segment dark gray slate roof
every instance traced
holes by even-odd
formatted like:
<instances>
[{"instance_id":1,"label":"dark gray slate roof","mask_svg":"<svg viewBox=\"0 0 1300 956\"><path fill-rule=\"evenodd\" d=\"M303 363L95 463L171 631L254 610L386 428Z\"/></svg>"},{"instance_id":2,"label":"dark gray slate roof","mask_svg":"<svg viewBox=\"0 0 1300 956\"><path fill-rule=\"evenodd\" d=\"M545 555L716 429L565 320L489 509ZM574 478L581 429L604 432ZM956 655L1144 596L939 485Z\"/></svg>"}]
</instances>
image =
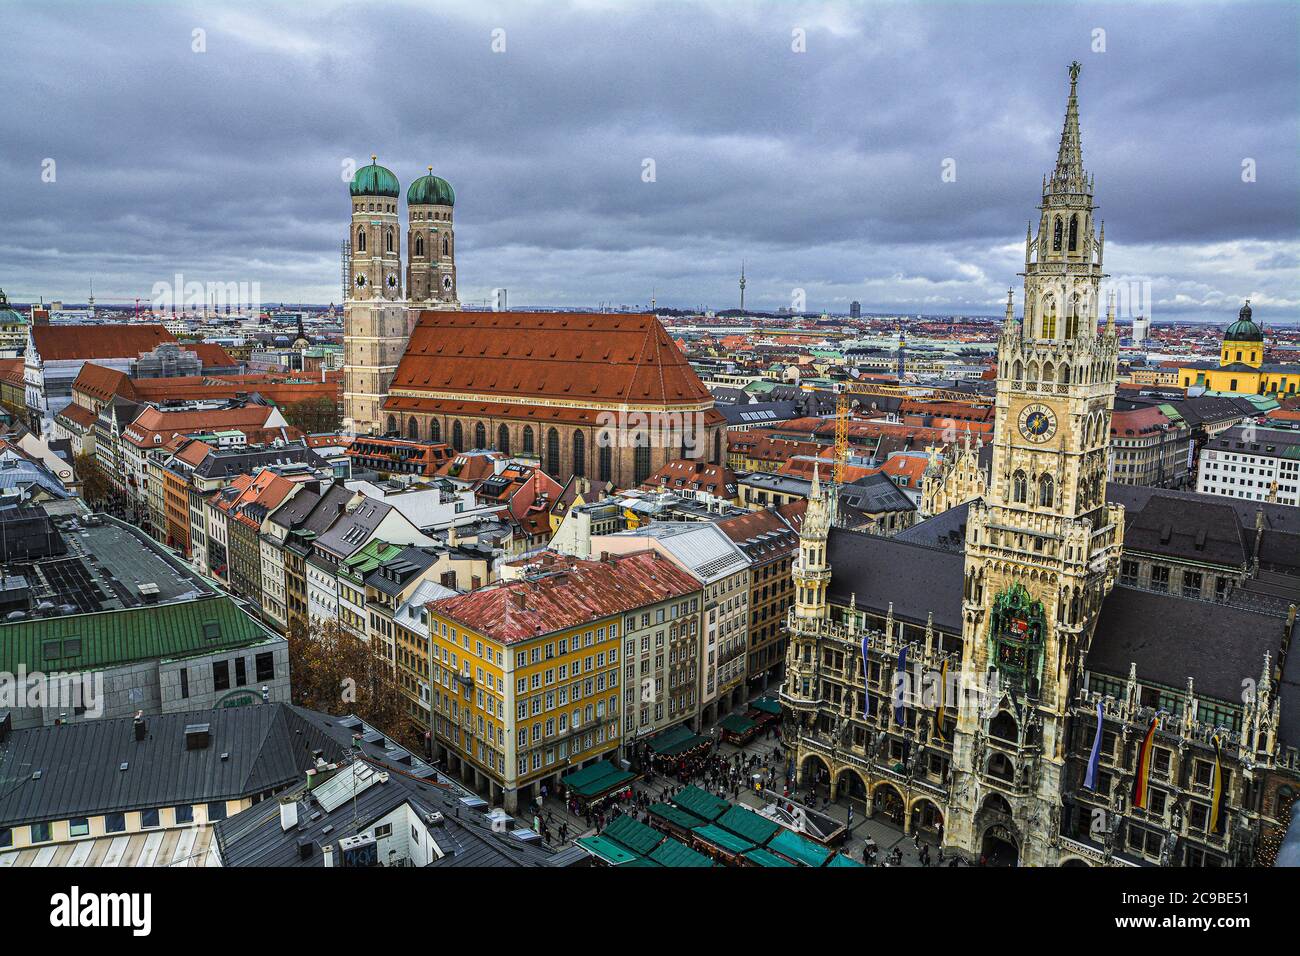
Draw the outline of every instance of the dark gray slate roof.
<instances>
[{"instance_id":1,"label":"dark gray slate roof","mask_svg":"<svg viewBox=\"0 0 1300 956\"><path fill-rule=\"evenodd\" d=\"M1280 702L1280 736L1284 745L1291 747L1300 747L1300 654L1294 646L1289 650L1283 671L1282 680L1279 690ZM1300 818L1300 801L1296 805L1296 815ZM1296 848L1300 852L1300 844ZM1296 864L1300 866L1300 858Z\"/></svg>"},{"instance_id":2,"label":"dark gray slate roof","mask_svg":"<svg viewBox=\"0 0 1300 956\"><path fill-rule=\"evenodd\" d=\"M877 472L863 477L842 486L840 492L840 503L868 514L876 514L888 512L906 512L915 510L915 505L898 487L890 477L882 472Z\"/></svg>"},{"instance_id":3,"label":"dark gray slate roof","mask_svg":"<svg viewBox=\"0 0 1300 956\"><path fill-rule=\"evenodd\" d=\"M426 822L433 813L442 813L442 822L428 824L432 837L445 856L431 866L547 866L555 853L539 841L524 842L510 834L493 834L483 813L461 803L462 790L389 769L387 782L370 784L331 812L302 788L293 791L298 803L298 827L285 832L280 823L279 800L267 800L217 824L217 842L224 866L295 867L322 867L322 846L371 830L379 820L406 804ZM301 856L300 842L311 845L306 860ZM352 772L346 767L340 773Z\"/></svg>"},{"instance_id":4,"label":"dark gray slate roof","mask_svg":"<svg viewBox=\"0 0 1300 956\"><path fill-rule=\"evenodd\" d=\"M426 570L436 562L442 553L448 550L430 547L408 546L392 558L375 568L364 580L366 585L390 596L398 595L412 577Z\"/></svg>"},{"instance_id":5,"label":"dark gray slate roof","mask_svg":"<svg viewBox=\"0 0 1300 956\"><path fill-rule=\"evenodd\" d=\"M964 552L967 519L970 501L949 509L916 524L898 534L897 539L911 543L960 552Z\"/></svg>"},{"instance_id":6,"label":"dark gray slate roof","mask_svg":"<svg viewBox=\"0 0 1300 956\"><path fill-rule=\"evenodd\" d=\"M394 507L387 503L367 498L360 502L352 512L340 515L334 523L316 539L315 546L340 558L347 558L364 546L369 536Z\"/></svg>"},{"instance_id":7,"label":"dark gray slate roof","mask_svg":"<svg viewBox=\"0 0 1300 956\"><path fill-rule=\"evenodd\" d=\"M263 704L147 717L147 738L136 741L131 717L80 721L63 725L12 731L0 748L0 823L6 826L66 818L247 797L289 785L314 765L317 751L327 760L339 759L343 748L300 718L288 704ZM210 736L207 748L187 751L184 730L189 724L209 724Z\"/></svg>"},{"instance_id":8,"label":"dark gray slate roof","mask_svg":"<svg viewBox=\"0 0 1300 956\"><path fill-rule=\"evenodd\" d=\"M1195 693L1235 704L1242 703L1243 680L1258 681L1266 651L1276 662L1284 639L1285 618L1276 614L1117 585L1105 599L1086 663L1087 668L1116 677L1127 677L1131 663L1136 663L1139 680L1158 683L1181 690L1189 676L1195 680Z\"/></svg>"},{"instance_id":9,"label":"dark gray slate roof","mask_svg":"<svg viewBox=\"0 0 1300 956\"><path fill-rule=\"evenodd\" d=\"M833 569L828 598L837 605L847 605L851 596L856 596L857 608L885 614L892 600L896 618L924 625L929 613L933 613L935 626L949 633L960 634L964 557L961 553L917 544L904 540L837 528L831 530L828 541L828 559Z\"/></svg>"}]
</instances>

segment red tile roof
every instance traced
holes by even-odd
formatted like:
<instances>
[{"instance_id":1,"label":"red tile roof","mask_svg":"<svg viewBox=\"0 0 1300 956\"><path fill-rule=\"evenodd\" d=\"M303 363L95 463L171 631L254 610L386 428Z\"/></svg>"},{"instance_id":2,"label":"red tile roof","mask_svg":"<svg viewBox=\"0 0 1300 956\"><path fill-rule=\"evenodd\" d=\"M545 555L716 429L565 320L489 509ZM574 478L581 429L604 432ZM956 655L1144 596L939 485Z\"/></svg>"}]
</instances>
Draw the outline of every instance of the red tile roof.
<instances>
[{"instance_id":1,"label":"red tile roof","mask_svg":"<svg viewBox=\"0 0 1300 956\"><path fill-rule=\"evenodd\" d=\"M712 464L699 459L680 458L667 462L640 486L647 490L691 491L695 492L702 491L719 498L728 499L735 497L737 486L735 473L725 466Z\"/></svg>"},{"instance_id":2,"label":"red tile roof","mask_svg":"<svg viewBox=\"0 0 1300 956\"><path fill-rule=\"evenodd\" d=\"M700 589L697 581L671 561L650 550L599 561L581 560L548 552L527 562L543 574L538 579L503 582L464 594L431 602L429 609L478 633L508 644L585 624Z\"/></svg>"},{"instance_id":3,"label":"red tile roof","mask_svg":"<svg viewBox=\"0 0 1300 956\"><path fill-rule=\"evenodd\" d=\"M160 324L129 323L101 325L33 325L30 330L36 351L44 361L65 360L87 360L117 358L134 358L165 342L176 342L175 337Z\"/></svg>"},{"instance_id":4,"label":"red tile roof","mask_svg":"<svg viewBox=\"0 0 1300 956\"><path fill-rule=\"evenodd\" d=\"M710 402L710 395L654 315L642 314L548 313L476 313L428 311L421 314L390 387L395 390L413 390L443 397L470 394L495 394L514 399L549 398L605 404L614 401L672 405Z\"/></svg>"},{"instance_id":5,"label":"red tile roof","mask_svg":"<svg viewBox=\"0 0 1300 956\"><path fill-rule=\"evenodd\" d=\"M182 435L205 431L233 429L243 431L251 442L265 430L265 422L276 411L269 406L246 405L232 408L170 411L151 407L146 407L124 431L123 438L141 447L155 447L161 443L153 441L156 435L165 442L175 435Z\"/></svg>"}]
</instances>

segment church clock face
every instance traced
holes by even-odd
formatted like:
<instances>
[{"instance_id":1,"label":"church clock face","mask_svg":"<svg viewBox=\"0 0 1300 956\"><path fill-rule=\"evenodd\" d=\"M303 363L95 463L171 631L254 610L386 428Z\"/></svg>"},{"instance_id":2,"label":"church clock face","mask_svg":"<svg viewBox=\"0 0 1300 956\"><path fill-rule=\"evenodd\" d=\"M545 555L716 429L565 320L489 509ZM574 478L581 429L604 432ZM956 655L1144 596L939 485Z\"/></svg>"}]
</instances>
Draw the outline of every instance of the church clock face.
<instances>
[{"instance_id":1,"label":"church clock face","mask_svg":"<svg viewBox=\"0 0 1300 956\"><path fill-rule=\"evenodd\" d=\"M449 275L444 275L442 281L442 286L445 292L449 292L451 291L453 283L452 277Z\"/></svg>"},{"instance_id":2,"label":"church clock face","mask_svg":"<svg viewBox=\"0 0 1300 956\"><path fill-rule=\"evenodd\" d=\"M1019 428L1023 437L1031 442L1038 443L1046 442L1054 436L1057 426L1055 414L1048 406L1040 404L1030 404L1023 409L1019 417Z\"/></svg>"},{"instance_id":3,"label":"church clock face","mask_svg":"<svg viewBox=\"0 0 1300 956\"><path fill-rule=\"evenodd\" d=\"M389 289L396 289L398 282L397 274L390 272L386 278L386 283Z\"/></svg>"},{"instance_id":4,"label":"church clock face","mask_svg":"<svg viewBox=\"0 0 1300 956\"><path fill-rule=\"evenodd\" d=\"M364 288L367 282L365 274L359 273L355 277L355 285L359 288Z\"/></svg>"}]
</instances>

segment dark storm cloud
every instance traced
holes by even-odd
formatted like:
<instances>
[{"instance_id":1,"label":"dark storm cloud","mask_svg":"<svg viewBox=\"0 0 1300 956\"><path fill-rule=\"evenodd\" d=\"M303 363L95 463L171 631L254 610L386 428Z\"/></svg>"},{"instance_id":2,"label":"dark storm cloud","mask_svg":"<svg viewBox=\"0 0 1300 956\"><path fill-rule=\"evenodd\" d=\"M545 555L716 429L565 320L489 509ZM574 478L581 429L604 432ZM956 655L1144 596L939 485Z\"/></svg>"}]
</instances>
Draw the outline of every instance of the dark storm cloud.
<instances>
[{"instance_id":1,"label":"dark storm cloud","mask_svg":"<svg viewBox=\"0 0 1300 956\"><path fill-rule=\"evenodd\" d=\"M92 276L100 298L130 299L177 272L205 281L259 281L266 301L338 299L338 246L348 211L342 167L375 151L405 184L430 165L455 185L462 297L482 300L494 286L510 287L512 304L646 303L731 306L740 259L748 261L747 302L775 309L803 288L810 309L842 310L856 297L869 309L997 311L1021 261L1024 229L1057 151L1070 59L1080 59L1084 156L1107 224L1107 268L1118 277L1152 279L1156 314L1217 317L1244 295L1276 317L1300 313L1296 284L1300 41L1294 5L820 5L550 4L452 5L56 5L7 5L0 12L0 76L10 93L0 150L1 282L15 296L82 298ZM57 182L41 183L42 159L57 160ZM792 29L806 30L807 53L791 52ZM194 29L206 30L206 53L192 52ZM940 180L944 159L956 161L956 182ZM1105 30L1105 53L1092 53L1093 29ZM495 28L505 30L505 53L490 49ZM656 182L642 182L644 159L654 159ZM1257 181L1242 182L1242 161L1253 160Z\"/></svg>"}]
</instances>

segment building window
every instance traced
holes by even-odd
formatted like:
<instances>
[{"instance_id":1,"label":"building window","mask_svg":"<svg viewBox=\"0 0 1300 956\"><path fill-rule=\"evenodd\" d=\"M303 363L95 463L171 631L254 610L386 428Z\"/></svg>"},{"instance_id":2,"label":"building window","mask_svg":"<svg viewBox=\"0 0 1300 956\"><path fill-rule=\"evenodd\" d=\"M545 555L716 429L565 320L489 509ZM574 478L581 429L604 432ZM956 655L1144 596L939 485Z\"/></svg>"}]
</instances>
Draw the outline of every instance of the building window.
<instances>
[{"instance_id":1,"label":"building window","mask_svg":"<svg viewBox=\"0 0 1300 956\"><path fill-rule=\"evenodd\" d=\"M462 425L459 421L453 422L452 433L452 446L454 450L458 452L463 450L463 430Z\"/></svg>"},{"instance_id":2,"label":"building window","mask_svg":"<svg viewBox=\"0 0 1300 956\"><path fill-rule=\"evenodd\" d=\"M364 229L359 228L357 232L357 251L362 252L366 251L366 234Z\"/></svg>"},{"instance_id":3,"label":"building window","mask_svg":"<svg viewBox=\"0 0 1300 956\"><path fill-rule=\"evenodd\" d=\"M482 421L475 424L475 447L478 449L483 449L487 447L486 429Z\"/></svg>"},{"instance_id":4,"label":"building window","mask_svg":"<svg viewBox=\"0 0 1300 956\"><path fill-rule=\"evenodd\" d=\"M159 818L160 814L158 809L154 808L141 811L141 824L142 828L156 828L160 826L160 822Z\"/></svg>"},{"instance_id":5,"label":"building window","mask_svg":"<svg viewBox=\"0 0 1300 956\"><path fill-rule=\"evenodd\" d=\"M1200 596L1202 588L1202 574L1198 572L1184 571L1183 576L1183 596L1195 598Z\"/></svg>"},{"instance_id":6,"label":"building window","mask_svg":"<svg viewBox=\"0 0 1300 956\"><path fill-rule=\"evenodd\" d=\"M118 833L123 832L126 828L124 813L118 812L106 814L104 818L105 822L105 829L107 833Z\"/></svg>"},{"instance_id":7,"label":"building window","mask_svg":"<svg viewBox=\"0 0 1300 956\"><path fill-rule=\"evenodd\" d=\"M533 428L529 425L525 425L522 435L523 454L528 455L533 454L535 449Z\"/></svg>"},{"instance_id":8,"label":"building window","mask_svg":"<svg viewBox=\"0 0 1300 956\"><path fill-rule=\"evenodd\" d=\"M607 443L602 443L599 448L598 456L599 462L599 481L606 482L612 480L612 453L611 448Z\"/></svg>"},{"instance_id":9,"label":"building window","mask_svg":"<svg viewBox=\"0 0 1300 956\"><path fill-rule=\"evenodd\" d=\"M648 438L643 434L638 434L634 450L634 484L638 486L646 481L651 474L650 461L650 450Z\"/></svg>"},{"instance_id":10,"label":"building window","mask_svg":"<svg viewBox=\"0 0 1300 956\"><path fill-rule=\"evenodd\" d=\"M273 652L264 652L257 655L255 659L256 673L256 678L259 682L273 680L275 676L274 656Z\"/></svg>"},{"instance_id":11,"label":"building window","mask_svg":"<svg viewBox=\"0 0 1300 956\"><path fill-rule=\"evenodd\" d=\"M173 811L175 824L181 824L193 822L193 809L192 805L181 805L175 807Z\"/></svg>"},{"instance_id":12,"label":"building window","mask_svg":"<svg viewBox=\"0 0 1300 956\"><path fill-rule=\"evenodd\" d=\"M72 818L69 822L69 837L74 838L87 836L89 832L89 819L86 817Z\"/></svg>"},{"instance_id":13,"label":"building window","mask_svg":"<svg viewBox=\"0 0 1300 956\"><path fill-rule=\"evenodd\" d=\"M235 659L235 676L236 686L243 686L247 684L246 666L246 662L243 656Z\"/></svg>"},{"instance_id":14,"label":"building window","mask_svg":"<svg viewBox=\"0 0 1300 956\"><path fill-rule=\"evenodd\" d=\"M1170 569L1166 566L1156 565L1152 567L1151 576L1151 589L1156 591L1167 592L1169 588Z\"/></svg>"},{"instance_id":15,"label":"building window","mask_svg":"<svg viewBox=\"0 0 1300 956\"><path fill-rule=\"evenodd\" d=\"M229 661L215 661L212 665L214 690L220 691L229 689L230 684Z\"/></svg>"},{"instance_id":16,"label":"building window","mask_svg":"<svg viewBox=\"0 0 1300 956\"><path fill-rule=\"evenodd\" d=\"M507 457L510 453L510 439L508 427L504 423L498 426L497 435L497 450Z\"/></svg>"},{"instance_id":17,"label":"building window","mask_svg":"<svg viewBox=\"0 0 1300 956\"><path fill-rule=\"evenodd\" d=\"M51 839L51 826L49 822L43 822L30 825L29 832L31 844L49 842Z\"/></svg>"},{"instance_id":18,"label":"building window","mask_svg":"<svg viewBox=\"0 0 1300 956\"><path fill-rule=\"evenodd\" d=\"M1128 559L1121 560L1121 583L1125 585L1134 586L1137 584L1138 580L1139 567L1138 562Z\"/></svg>"},{"instance_id":19,"label":"building window","mask_svg":"<svg viewBox=\"0 0 1300 956\"><path fill-rule=\"evenodd\" d=\"M1027 499L1027 480L1024 471L1017 470L1014 474L1012 482L1012 493L1013 501L1017 503L1025 503Z\"/></svg>"},{"instance_id":20,"label":"building window","mask_svg":"<svg viewBox=\"0 0 1300 956\"><path fill-rule=\"evenodd\" d=\"M576 476L585 476L585 435L580 431L573 432L573 452L572 473Z\"/></svg>"},{"instance_id":21,"label":"building window","mask_svg":"<svg viewBox=\"0 0 1300 956\"><path fill-rule=\"evenodd\" d=\"M180 677L181 697L184 699L189 697L188 667L180 667Z\"/></svg>"},{"instance_id":22,"label":"building window","mask_svg":"<svg viewBox=\"0 0 1300 956\"><path fill-rule=\"evenodd\" d=\"M226 819L227 814L226 809L226 805L224 801L211 802L207 804L207 816L209 822L214 822Z\"/></svg>"},{"instance_id":23,"label":"building window","mask_svg":"<svg viewBox=\"0 0 1300 956\"><path fill-rule=\"evenodd\" d=\"M547 431L547 447L546 451L547 459L545 471L553 477L560 475L560 441L558 431L553 427Z\"/></svg>"},{"instance_id":24,"label":"building window","mask_svg":"<svg viewBox=\"0 0 1300 956\"><path fill-rule=\"evenodd\" d=\"M1054 496L1054 482L1050 475L1045 474L1040 478L1039 485L1039 505L1042 507L1049 507L1052 505Z\"/></svg>"}]
</instances>

